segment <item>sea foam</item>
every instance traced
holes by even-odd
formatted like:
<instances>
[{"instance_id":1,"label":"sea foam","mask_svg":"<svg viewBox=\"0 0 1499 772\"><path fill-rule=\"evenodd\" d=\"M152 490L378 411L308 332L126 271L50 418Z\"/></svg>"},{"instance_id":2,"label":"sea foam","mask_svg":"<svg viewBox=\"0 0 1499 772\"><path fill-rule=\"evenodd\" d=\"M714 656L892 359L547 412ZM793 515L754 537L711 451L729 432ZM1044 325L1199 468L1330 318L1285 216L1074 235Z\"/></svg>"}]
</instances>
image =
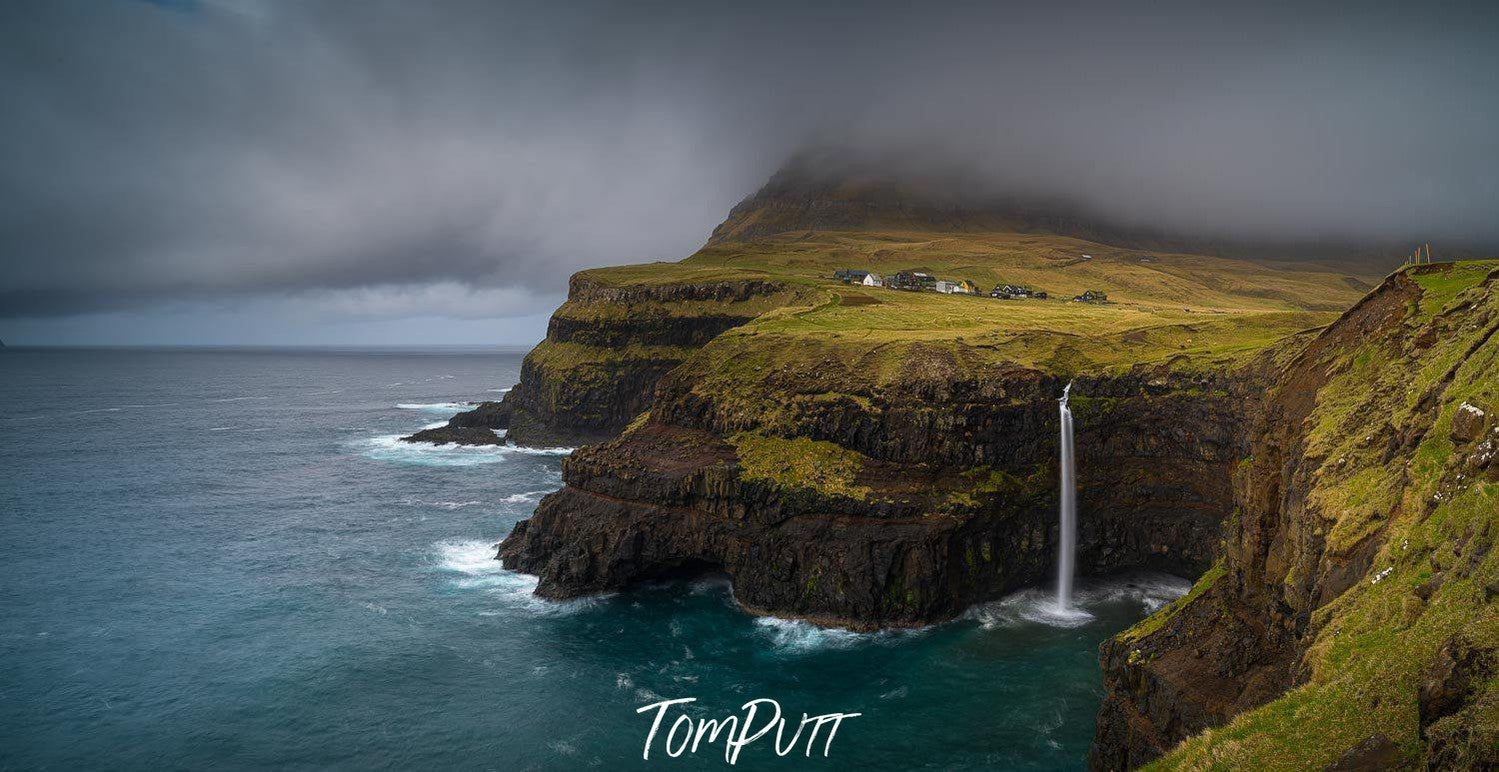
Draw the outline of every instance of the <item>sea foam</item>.
<instances>
[{"instance_id":1,"label":"sea foam","mask_svg":"<svg viewBox=\"0 0 1499 772\"><path fill-rule=\"evenodd\" d=\"M974 606L963 613L963 618L977 621L987 628L1020 626L1034 624L1065 628L1080 627L1096 619L1088 608L1105 604L1136 603L1146 615L1186 593L1192 584L1186 580L1164 574L1146 574L1142 573L1104 579L1087 580L1076 588L1071 606L1061 607L1054 593L1037 588L1025 589L995 601Z\"/></svg>"},{"instance_id":2,"label":"sea foam","mask_svg":"<svg viewBox=\"0 0 1499 772\"><path fill-rule=\"evenodd\" d=\"M456 575L453 583L460 588L485 591L507 606L539 614L557 614L568 613L594 605L603 596L560 602L547 601L533 595L540 580L535 576L505 569L495 557L497 548L494 542L480 540L448 540L435 545L437 569Z\"/></svg>"},{"instance_id":3,"label":"sea foam","mask_svg":"<svg viewBox=\"0 0 1499 772\"><path fill-rule=\"evenodd\" d=\"M754 620L758 633L765 638L777 649L785 653L802 654L825 650L842 650L864 645L898 643L923 634L932 628L891 629L868 632L858 632L843 628L831 627L820 627L805 621L767 616L761 616Z\"/></svg>"},{"instance_id":4,"label":"sea foam","mask_svg":"<svg viewBox=\"0 0 1499 772\"><path fill-rule=\"evenodd\" d=\"M454 413L472 408L474 403L464 402L439 402L437 403L399 403L395 406L399 409L438 413Z\"/></svg>"},{"instance_id":5,"label":"sea foam","mask_svg":"<svg viewBox=\"0 0 1499 772\"><path fill-rule=\"evenodd\" d=\"M573 448L531 448L512 445L460 445L456 444L436 445L428 443L411 443L402 441L400 433L366 438L353 443L356 450L367 458L380 461L425 466L463 467L499 463L516 456L565 456L572 452Z\"/></svg>"},{"instance_id":6,"label":"sea foam","mask_svg":"<svg viewBox=\"0 0 1499 772\"><path fill-rule=\"evenodd\" d=\"M514 494L503 497L499 501L505 504L521 504L536 503L543 497L553 490L537 490Z\"/></svg>"}]
</instances>

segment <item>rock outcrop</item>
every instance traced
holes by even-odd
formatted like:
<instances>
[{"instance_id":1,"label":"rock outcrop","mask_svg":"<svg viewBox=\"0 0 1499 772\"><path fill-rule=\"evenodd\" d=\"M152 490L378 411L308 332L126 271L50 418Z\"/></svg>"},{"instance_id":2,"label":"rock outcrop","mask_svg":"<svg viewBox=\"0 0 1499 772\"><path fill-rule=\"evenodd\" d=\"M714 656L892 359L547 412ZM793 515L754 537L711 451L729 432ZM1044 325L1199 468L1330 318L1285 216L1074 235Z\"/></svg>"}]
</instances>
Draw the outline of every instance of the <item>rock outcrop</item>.
<instances>
[{"instance_id":1,"label":"rock outcrop","mask_svg":"<svg viewBox=\"0 0 1499 772\"><path fill-rule=\"evenodd\" d=\"M485 401L466 411L460 412L451 418L446 425L419 431L410 436L401 438L405 442L442 444L479 445L496 445L505 444L505 438L498 431L508 429L511 411L510 407L501 402Z\"/></svg>"}]
</instances>

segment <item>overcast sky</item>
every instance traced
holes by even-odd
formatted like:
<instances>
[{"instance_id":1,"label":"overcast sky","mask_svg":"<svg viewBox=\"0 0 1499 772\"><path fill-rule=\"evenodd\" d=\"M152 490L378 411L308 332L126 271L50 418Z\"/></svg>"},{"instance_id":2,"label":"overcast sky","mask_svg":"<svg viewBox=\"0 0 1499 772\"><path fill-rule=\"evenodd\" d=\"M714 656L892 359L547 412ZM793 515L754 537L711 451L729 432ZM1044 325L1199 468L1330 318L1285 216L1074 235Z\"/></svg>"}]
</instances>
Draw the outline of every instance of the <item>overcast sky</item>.
<instances>
[{"instance_id":1,"label":"overcast sky","mask_svg":"<svg viewBox=\"0 0 1499 772\"><path fill-rule=\"evenodd\" d=\"M1020 193L1070 197L1120 220L1241 237L1411 238L1435 242L1499 242L1499 12L1486 3L1246 3L1234 11L1209 3L820 3L160 0L11 0L0 7L0 340L13 343L520 343L537 341L570 273L583 267L684 257L790 153L809 144L917 148L957 161Z\"/></svg>"}]
</instances>

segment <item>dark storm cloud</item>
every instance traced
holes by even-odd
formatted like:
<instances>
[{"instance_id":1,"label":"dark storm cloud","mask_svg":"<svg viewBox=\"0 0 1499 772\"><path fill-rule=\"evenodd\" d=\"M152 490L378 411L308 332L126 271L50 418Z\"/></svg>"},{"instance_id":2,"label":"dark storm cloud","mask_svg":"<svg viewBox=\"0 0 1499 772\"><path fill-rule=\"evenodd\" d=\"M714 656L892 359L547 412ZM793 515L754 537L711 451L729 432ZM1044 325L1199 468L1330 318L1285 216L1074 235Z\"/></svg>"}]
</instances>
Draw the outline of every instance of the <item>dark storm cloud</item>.
<instances>
[{"instance_id":1,"label":"dark storm cloud","mask_svg":"<svg viewBox=\"0 0 1499 772\"><path fill-rule=\"evenodd\" d=\"M1032 5L384 2L14 2L0 9L0 315L15 317L139 307L176 300L299 297L349 313L485 315L532 313L581 266L684 257L735 202L756 187L786 155L809 143L902 152L921 163L958 164L1017 194L1069 198L1121 220L1237 237L1338 237L1499 243L1499 100L1496 14L1482 5L1290 5L1228 9L1196 4L1037 3Z\"/></svg>"}]
</instances>

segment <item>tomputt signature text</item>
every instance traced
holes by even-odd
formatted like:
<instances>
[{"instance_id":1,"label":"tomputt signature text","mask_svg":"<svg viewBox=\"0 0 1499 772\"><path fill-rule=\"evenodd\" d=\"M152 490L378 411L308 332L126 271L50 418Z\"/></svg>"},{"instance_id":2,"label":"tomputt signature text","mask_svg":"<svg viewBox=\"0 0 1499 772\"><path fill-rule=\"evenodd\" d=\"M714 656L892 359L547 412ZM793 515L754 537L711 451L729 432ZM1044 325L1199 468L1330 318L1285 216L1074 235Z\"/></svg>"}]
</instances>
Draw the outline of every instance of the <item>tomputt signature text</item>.
<instances>
[{"instance_id":1,"label":"tomputt signature text","mask_svg":"<svg viewBox=\"0 0 1499 772\"><path fill-rule=\"evenodd\" d=\"M811 716L805 713L790 739L783 743L784 735L788 722L782 715L781 705L773 699L763 698L749 701L740 708L744 715L730 715L722 719L694 719L684 712L671 722L663 740L662 748L669 757L678 757L686 753L696 753L702 743L714 744L723 735L725 761L731 765L735 765L742 749L775 729L774 750L778 756L786 756L798 747L802 733L811 724L811 730L806 739L804 755L809 757L822 728L828 726L822 749L823 757L827 756L842 720L863 715L859 713L833 713ZM649 760L652 748L670 708L697 701L691 697L658 701L638 708L637 713L655 712L644 746L643 758ZM757 717L765 722L756 729Z\"/></svg>"}]
</instances>

